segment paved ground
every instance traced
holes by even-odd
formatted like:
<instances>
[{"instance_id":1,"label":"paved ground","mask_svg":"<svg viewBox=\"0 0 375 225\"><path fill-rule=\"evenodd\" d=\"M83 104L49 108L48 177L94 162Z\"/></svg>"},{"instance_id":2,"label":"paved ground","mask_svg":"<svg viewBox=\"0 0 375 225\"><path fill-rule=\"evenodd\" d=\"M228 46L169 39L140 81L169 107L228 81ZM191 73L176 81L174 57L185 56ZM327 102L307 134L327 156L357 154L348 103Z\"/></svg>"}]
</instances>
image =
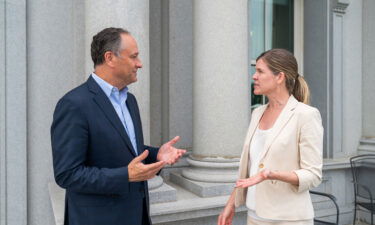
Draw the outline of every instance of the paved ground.
<instances>
[{"instance_id":1,"label":"paved ground","mask_svg":"<svg viewBox=\"0 0 375 225\"><path fill-rule=\"evenodd\" d=\"M358 221L357 220L356 225L368 225L370 224L360 221ZM351 223L350 225L352 225ZM348 225L349 225L349 224L348 223Z\"/></svg>"}]
</instances>

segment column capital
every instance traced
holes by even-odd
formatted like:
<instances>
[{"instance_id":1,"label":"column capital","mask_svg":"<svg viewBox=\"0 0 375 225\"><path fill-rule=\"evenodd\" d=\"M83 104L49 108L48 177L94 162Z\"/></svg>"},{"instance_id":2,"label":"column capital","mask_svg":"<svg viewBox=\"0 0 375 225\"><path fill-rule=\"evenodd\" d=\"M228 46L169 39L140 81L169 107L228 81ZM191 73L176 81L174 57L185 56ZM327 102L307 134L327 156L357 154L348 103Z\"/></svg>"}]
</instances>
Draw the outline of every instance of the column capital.
<instances>
[{"instance_id":1,"label":"column capital","mask_svg":"<svg viewBox=\"0 0 375 225\"><path fill-rule=\"evenodd\" d=\"M334 13L345 14L346 12L346 10L350 3L350 0L338 0L334 3L333 7L333 11Z\"/></svg>"}]
</instances>

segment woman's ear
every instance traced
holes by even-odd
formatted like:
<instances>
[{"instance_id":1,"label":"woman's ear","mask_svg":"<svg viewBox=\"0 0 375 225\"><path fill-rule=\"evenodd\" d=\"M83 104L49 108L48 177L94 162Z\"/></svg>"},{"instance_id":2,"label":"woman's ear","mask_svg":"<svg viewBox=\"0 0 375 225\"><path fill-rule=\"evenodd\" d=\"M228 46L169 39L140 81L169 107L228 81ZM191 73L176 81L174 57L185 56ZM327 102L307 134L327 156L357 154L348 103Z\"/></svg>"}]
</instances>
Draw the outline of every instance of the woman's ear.
<instances>
[{"instance_id":1,"label":"woman's ear","mask_svg":"<svg viewBox=\"0 0 375 225\"><path fill-rule=\"evenodd\" d=\"M279 74L277 76L277 82L278 84L282 84L286 79L285 74L284 72L279 72Z\"/></svg>"}]
</instances>

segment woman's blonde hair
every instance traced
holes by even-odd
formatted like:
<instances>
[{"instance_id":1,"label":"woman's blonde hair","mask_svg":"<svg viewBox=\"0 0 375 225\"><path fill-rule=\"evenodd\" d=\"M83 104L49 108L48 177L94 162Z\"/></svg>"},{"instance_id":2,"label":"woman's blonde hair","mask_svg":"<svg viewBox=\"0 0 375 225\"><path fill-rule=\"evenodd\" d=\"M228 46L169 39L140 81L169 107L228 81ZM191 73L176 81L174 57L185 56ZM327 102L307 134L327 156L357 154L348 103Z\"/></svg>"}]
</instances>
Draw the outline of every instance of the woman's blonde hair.
<instances>
[{"instance_id":1,"label":"woman's blonde hair","mask_svg":"<svg viewBox=\"0 0 375 225\"><path fill-rule=\"evenodd\" d=\"M256 60L257 61L261 59L265 62L271 71L276 75L282 72L285 74L286 83L286 87L289 93L293 95L298 101L306 104L310 104L310 93L309 88L305 80L302 76L298 74L298 65L296 60L292 53L284 49L272 49L262 53Z\"/></svg>"}]
</instances>

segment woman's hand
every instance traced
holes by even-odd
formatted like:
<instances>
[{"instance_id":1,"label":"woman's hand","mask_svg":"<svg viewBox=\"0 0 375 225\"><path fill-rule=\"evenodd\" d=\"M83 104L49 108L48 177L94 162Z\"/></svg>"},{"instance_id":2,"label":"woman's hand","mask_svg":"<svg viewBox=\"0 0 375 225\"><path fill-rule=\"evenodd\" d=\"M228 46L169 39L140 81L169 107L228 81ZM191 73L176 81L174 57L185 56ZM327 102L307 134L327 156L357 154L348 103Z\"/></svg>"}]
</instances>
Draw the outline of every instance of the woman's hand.
<instances>
[{"instance_id":1,"label":"woman's hand","mask_svg":"<svg viewBox=\"0 0 375 225\"><path fill-rule=\"evenodd\" d=\"M233 204L227 204L223 210L220 214L218 218L218 225L232 225L232 221L235 213L235 208Z\"/></svg>"},{"instance_id":2,"label":"woman's hand","mask_svg":"<svg viewBox=\"0 0 375 225\"><path fill-rule=\"evenodd\" d=\"M265 169L263 170L257 174L249 178L245 179L239 179L236 183L236 187L244 188L252 186L261 182L265 180L269 179L271 171L267 169Z\"/></svg>"},{"instance_id":3,"label":"woman's hand","mask_svg":"<svg viewBox=\"0 0 375 225\"><path fill-rule=\"evenodd\" d=\"M232 225L232 221L235 213L235 199L236 189L234 189L230 196L226 205L222 212L220 214L218 218L218 225Z\"/></svg>"}]
</instances>

